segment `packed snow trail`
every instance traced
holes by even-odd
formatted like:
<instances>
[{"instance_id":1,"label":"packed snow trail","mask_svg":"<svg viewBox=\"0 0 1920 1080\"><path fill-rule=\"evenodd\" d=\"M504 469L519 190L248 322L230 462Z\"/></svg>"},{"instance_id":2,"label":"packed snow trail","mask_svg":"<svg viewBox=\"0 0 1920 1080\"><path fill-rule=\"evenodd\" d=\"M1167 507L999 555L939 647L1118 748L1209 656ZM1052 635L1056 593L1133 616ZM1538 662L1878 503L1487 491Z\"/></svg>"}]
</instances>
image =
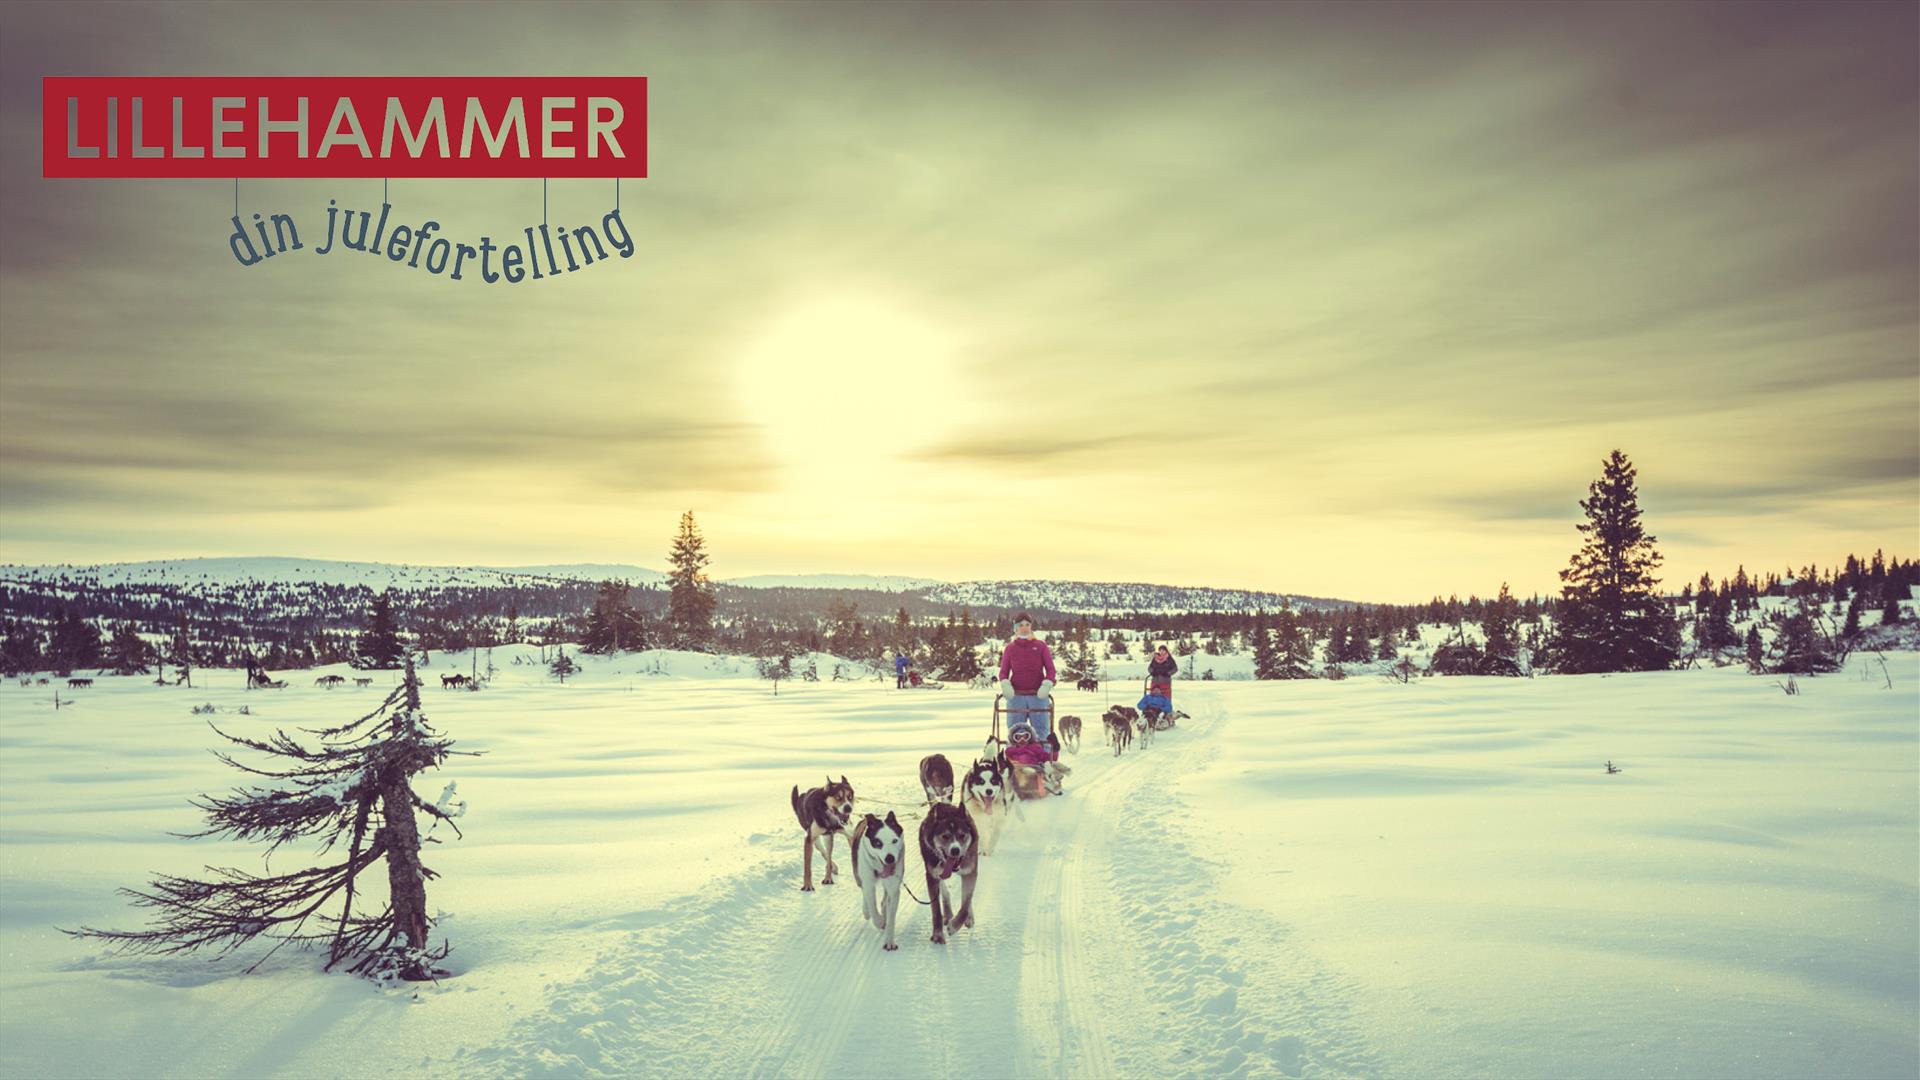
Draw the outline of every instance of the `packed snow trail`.
<instances>
[{"instance_id":1,"label":"packed snow trail","mask_svg":"<svg viewBox=\"0 0 1920 1080\"><path fill-rule=\"evenodd\" d=\"M1272 965L1276 927L1236 928L1237 915L1210 899L1209 873L1178 839L1170 778L1208 754L1209 716L1202 716L1117 759L1093 737L1075 757L1067 796L1026 804L982 863L974 925L932 945L928 909L903 895L897 953L882 952L880 932L864 919L843 844L836 846L837 884L798 891L798 828L755 836L750 867L660 913L636 913L637 930L576 981L550 987L546 1011L446 1064L459 1075L857 1077L902 1075L1052 1077L1345 1075L1378 1070L1341 1030L1337 993L1323 1005L1282 991L1250 1009L1247 968L1232 957L1242 934L1254 935L1249 962ZM918 787L910 777L860 797L859 810L898 813L910 839L906 884L925 894L917 847ZM1261 982L1312 984L1267 970Z\"/></svg>"}]
</instances>

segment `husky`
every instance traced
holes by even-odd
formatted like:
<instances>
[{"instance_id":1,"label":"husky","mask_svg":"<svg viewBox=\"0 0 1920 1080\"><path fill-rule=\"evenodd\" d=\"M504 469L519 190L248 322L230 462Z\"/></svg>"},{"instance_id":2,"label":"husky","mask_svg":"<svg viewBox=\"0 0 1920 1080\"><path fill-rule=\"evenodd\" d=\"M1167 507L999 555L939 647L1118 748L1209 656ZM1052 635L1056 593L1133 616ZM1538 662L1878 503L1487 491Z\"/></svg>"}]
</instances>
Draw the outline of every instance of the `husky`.
<instances>
[{"instance_id":1,"label":"husky","mask_svg":"<svg viewBox=\"0 0 1920 1080\"><path fill-rule=\"evenodd\" d=\"M1158 715L1158 710L1149 707L1144 714L1138 717L1134 722L1138 738L1143 748L1151 744L1155 728L1154 723Z\"/></svg>"},{"instance_id":2,"label":"husky","mask_svg":"<svg viewBox=\"0 0 1920 1080\"><path fill-rule=\"evenodd\" d=\"M978 871L977 830L967 811L953 804L941 803L933 806L919 828L919 840L933 920L931 939L936 944L945 944L945 929L970 927L974 923L971 907ZM956 873L961 877L962 893L958 912L953 911L951 901L945 890L945 882Z\"/></svg>"},{"instance_id":3,"label":"husky","mask_svg":"<svg viewBox=\"0 0 1920 1080\"><path fill-rule=\"evenodd\" d=\"M826 859L826 869L821 884L830 885L834 883L833 874L837 868L832 857L833 837L847 826L852 814L854 791L844 775L837 781L828 778L823 786L810 789L803 794L795 785L791 797L793 809L803 830L803 891L813 891L812 870L814 852L824 838L825 844L821 850Z\"/></svg>"},{"instance_id":4,"label":"husky","mask_svg":"<svg viewBox=\"0 0 1920 1080\"><path fill-rule=\"evenodd\" d=\"M1078 754L1082 729L1082 721L1080 717L1072 715L1068 715L1060 718L1056 728L1056 732L1062 741L1071 752Z\"/></svg>"},{"instance_id":5,"label":"husky","mask_svg":"<svg viewBox=\"0 0 1920 1080\"><path fill-rule=\"evenodd\" d=\"M895 938L904 864L904 830L890 810L884 820L868 813L849 836L854 876L863 893L863 915L886 934L882 951L897 951Z\"/></svg>"},{"instance_id":6,"label":"husky","mask_svg":"<svg viewBox=\"0 0 1920 1080\"><path fill-rule=\"evenodd\" d=\"M1011 788L1011 768L1002 753L994 757L977 759L967 773L962 786L962 804L975 825L981 855L990 855L1008 816L1014 812L1018 801Z\"/></svg>"},{"instance_id":7,"label":"husky","mask_svg":"<svg viewBox=\"0 0 1920 1080\"><path fill-rule=\"evenodd\" d=\"M936 753L926 756L921 760L919 768L920 781L929 804L952 801L954 793L954 773L951 763L944 755Z\"/></svg>"},{"instance_id":8,"label":"husky","mask_svg":"<svg viewBox=\"0 0 1920 1080\"><path fill-rule=\"evenodd\" d=\"M1120 756L1131 743L1133 734L1132 723L1115 707L1104 714L1103 719L1109 743L1114 747L1114 756Z\"/></svg>"},{"instance_id":9,"label":"husky","mask_svg":"<svg viewBox=\"0 0 1920 1080\"><path fill-rule=\"evenodd\" d=\"M1079 690L1089 692L1097 691L1099 687L1098 681L1093 678L1080 678L1076 685Z\"/></svg>"}]
</instances>

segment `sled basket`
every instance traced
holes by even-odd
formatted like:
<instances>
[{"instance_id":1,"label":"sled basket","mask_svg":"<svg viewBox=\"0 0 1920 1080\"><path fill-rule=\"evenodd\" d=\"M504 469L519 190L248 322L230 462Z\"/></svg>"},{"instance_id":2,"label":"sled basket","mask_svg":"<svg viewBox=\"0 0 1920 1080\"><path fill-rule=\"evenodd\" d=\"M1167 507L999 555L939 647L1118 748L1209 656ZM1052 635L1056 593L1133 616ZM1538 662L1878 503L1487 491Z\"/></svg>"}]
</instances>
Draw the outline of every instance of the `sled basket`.
<instances>
[{"instance_id":1,"label":"sled basket","mask_svg":"<svg viewBox=\"0 0 1920 1080\"><path fill-rule=\"evenodd\" d=\"M1046 784L1045 767L1036 765L1013 765L1011 769L1012 789L1016 796L1024 800L1046 798L1050 793Z\"/></svg>"},{"instance_id":2,"label":"sled basket","mask_svg":"<svg viewBox=\"0 0 1920 1080\"><path fill-rule=\"evenodd\" d=\"M1044 798L1053 793L1048 786L1046 765L1011 762L1009 770L1012 790L1020 799L1027 800ZM1016 737L1013 724L1009 718L1006 740L1001 738L1002 719L1007 713L1004 697L996 693L993 712L993 731L990 743L999 743L1004 750L1008 742L1021 743L1032 737L1033 729L1024 722L1017 726L1027 739ZM1046 713L1051 731L1053 718L1057 715L1057 704L1049 698Z\"/></svg>"}]
</instances>

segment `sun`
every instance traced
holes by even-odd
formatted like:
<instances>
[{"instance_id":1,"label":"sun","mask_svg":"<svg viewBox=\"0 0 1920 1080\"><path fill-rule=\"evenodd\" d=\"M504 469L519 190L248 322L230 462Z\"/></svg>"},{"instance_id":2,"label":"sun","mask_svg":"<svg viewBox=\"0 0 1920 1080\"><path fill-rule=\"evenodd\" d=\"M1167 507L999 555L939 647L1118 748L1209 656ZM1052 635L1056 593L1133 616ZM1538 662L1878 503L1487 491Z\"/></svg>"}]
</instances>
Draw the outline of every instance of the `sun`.
<instances>
[{"instance_id":1,"label":"sun","mask_svg":"<svg viewBox=\"0 0 1920 1080\"><path fill-rule=\"evenodd\" d=\"M812 488L826 482L856 484L872 470L899 461L951 435L966 412L968 392L957 365L959 336L898 301L849 296L803 302L776 316L746 348L737 369L739 401L746 420L758 427L789 488Z\"/></svg>"}]
</instances>

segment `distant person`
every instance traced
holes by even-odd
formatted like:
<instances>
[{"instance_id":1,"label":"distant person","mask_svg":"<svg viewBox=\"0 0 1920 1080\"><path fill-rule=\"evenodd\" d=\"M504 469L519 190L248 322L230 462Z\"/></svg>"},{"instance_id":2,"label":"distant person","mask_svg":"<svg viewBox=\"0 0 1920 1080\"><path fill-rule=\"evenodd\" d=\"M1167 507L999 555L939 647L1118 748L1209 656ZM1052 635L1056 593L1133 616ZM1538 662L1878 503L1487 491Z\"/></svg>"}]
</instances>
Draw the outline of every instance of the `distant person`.
<instances>
[{"instance_id":1,"label":"distant person","mask_svg":"<svg viewBox=\"0 0 1920 1080\"><path fill-rule=\"evenodd\" d=\"M1014 637L1005 645L998 671L1001 693L1005 698L1009 732L1022 723L1030 725L1037 743L1045 743L1049 734L1052 709L1051 696L1056 677L1055 661L1047 644L1034 636L1032 617L1024 612L1016 616Z\"/></svg>"},{"instance_id":2,"label":"distant person","mask_svg":"<svg viewBox=\"0 0 1920 1080\"><path fill-rule=\"evenodd\" d=\"M1148 669L1150 692L1162 693L1170 697L1172 680L1178 669L1178 663L1171 655L1166 644L1161 644L1156 649Z\"/></svg>"},{"instance_id":3,"label":"distant person","mask_svg":"<svg viewBox=\"0 0 1920 1080\"><path fill-rule=\"evenodd\" d=\"M1144 710L1150 707L1164 714L1171 711L1172 680L1178 669L1178 662L1171 655L1167 646L1163 644L1157 647L1149 664L1147 690L1138 707Z\"/></svg>"},{"instance_id":4,"label":"distant person","mask_svg":"<svg viewBox=\"0 0 1920 1080\"><path fill-rule=\"evenodd\" d=\"M894 659L894 665L896 672L896 689L903 689L908 687L908 672L911 664L904 652L899 652Z\"/></svg>"}]
</instances>

